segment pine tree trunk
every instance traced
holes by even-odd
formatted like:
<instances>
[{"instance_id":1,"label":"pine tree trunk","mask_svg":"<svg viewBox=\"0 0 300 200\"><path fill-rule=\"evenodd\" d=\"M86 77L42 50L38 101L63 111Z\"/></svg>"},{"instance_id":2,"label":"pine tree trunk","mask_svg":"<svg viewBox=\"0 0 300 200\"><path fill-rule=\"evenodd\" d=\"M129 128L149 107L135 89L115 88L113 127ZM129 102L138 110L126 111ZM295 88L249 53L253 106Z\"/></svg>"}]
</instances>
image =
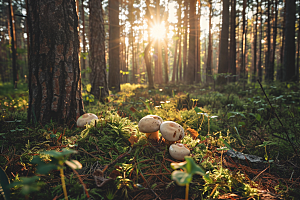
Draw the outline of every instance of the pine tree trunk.
<instances>
[{"instance_id":1,"label":"pine tree trunk","mask_svg":"<svg viewBox=\"0 0 300 200\"><path fill-rule=\"evenodd\" d=\"M276 80L281 81L283 81L283 70L284 58L284 54L285 38L285 29L286 23L285 25L286 21L286 4L285 2L283 17L282 26L283 28L281 32L281 36L282 40L281 41L280 58L280 64L277 69L277 73Z\"/></svg>"},{"instance_id":2,"label":"pine tree trunk","mask_svg":"<svg viewBox=\"0 0 300 200\"><path fill-rule=\"evenodd\" d=\"M89 45L90 43L89 64L92 72L90 79L92 87L91 90L91 94L93 94L96 99L101 99L109 95L108 88L106 68L105 51L105 33L103 16L103 12L102 5L101 1L95 0L89 0L90 15L89 22L90 34Z\"/></svg>"},{"instance_id":3,"label":"pine tree trunk","mask_svg":"<svg viewBox=\"0 0 300 200\"><path fill-rule=\"evenodd\" d=\"M262 73L263 75L262 68L262 48L263 32L263 28L262 13L262 1L260 4L260 33L259 48L259 53L258 68L258 78L261 82L262 80Z\"/></svg>"},{"instance_id":4,"label":"pine tree trunk","mask_svg":"<svg viewBox=\"0 0 300 200\"><path fill-rule=\"evenodd\" d=\"M286 1L286 17L285 36L286 36L285 41L284 51L283 80L287 82L288 81L296 81L297 79L296 75L295 58L295 17L296 9L295 0L288 0L290 1Z\"/></svg>"},{"instance_id":5,"label":"pine tree trunk","mask_svg":"<svg viewBox=\"0 0 300 200\"><path fill-rule=\"evenodd\" d=\"M253 58L252 67L253 65L252 70L253 68L252 75L252 82L254 83L256 82L257 70L257 66L256 68L257 64L257 35L258 23L258 19L259 5L258 7L259 3L258 0L257 1L257 6L256 13L257 11L255 18L254 32L253 45L252 43L253 47Z\"/></svg>"},{"instance_id":6,"label":"pine tree trunk","mask_svg":"<svg viewBox=\"0 0 300 200\"><path fill-rule=\"evenodd\" d=\"M119 67L120 61L120 38L119 17L119 0L110 0L109 3L109 74L108 81L109 89L113 91L118 92L120 91L120 65Z\"/></svg>"},{"instance_id":7,"label":"pine tree trunk","mask_svg":"<svg viewBox=\"0 0 300 200\"><path fill-rule=\"evenodd\" d=\"M82 25L83 26L82 31L82 36L83 54L85 55L81 56L81 70L85 70L86 68L86 47L85 30L85 18L84 3L83 5L84 0L82 0L81 9ZM82 79L83 79L87 78L86 73L82 73Z\"/></svg>"},{"instance_id":8,"label":"pine tree trunk","mask_svg":"<svg viewBox=\"0 0 300 200\"><path fill-rule=\"evenodd\" d=\"M12 62L13 78L13 82L14 88L17 88L18 77L17 60L16 42L15 26L13 25L16 23L13 23L14 14L13 9L11 2L11 0L8 0L9 6L8 4L9 11L8 13L10 24L11 47L12 53Z\"/></svg>"},{"instance_id":9,"label":"pine tree trunk","mask_svg":"<svg viewBox=\"0 0 300 200\"><path fill-rule=\"evenodd\" d=\"M229 27L229 0L223 0L223 7L222 26L221 37L220 41L220 45L219 62L218 73L226 73L228 70L228 45ZM226 78L223 76L219 76L218 79L218 84L222 85L226 84Z\"/></svg>"},{"instance_id":10,"label":"pine tree trunk","mask_svg":"<svg viewBox=\"0 0 300 200\"><path fill-rule=\"evenodd\" d=\"M188 19L188 0L185 0L184 3L185 7L184 16L184 33L183 50L183 78L186 83L187 80L187 37L188 31L187 33Z\"/></svg>"},{"instance_id":11,"label":"pine tree trunk","mask_svg":"<svg viewBox=\"0 0 300 200\"><path fill-rule=\"evenodd\" d=\"M207 83L211 83L213 79L212 76L212 36L211 32L212 26L212 4L211 0L209 2L209 11L210 9L209 16L209 28L208 45L208 54L207 58L206 75L206 81Z\"/></svg>"},{"instance_id":12,"label":"pine tree trunk","mask_svg":"<svg viewBox=\"0 0 300 200\"><path fill-rule=\"evenodd\" d=\"M277 30L277 24L278 8L278 0L275 0L275 13L273 19L273 34L272 43L272 47L270 51L270 55L269 68L269 79L270 81L274 81L274 70L275 56L276 46Z\"/></svg>"},{"instance_id":13,"label":"pine tree trunk","mask_svg":"<svg viewBox=\"0 0 300 200\"><path fill-rule=\"evenodd\" d=\"M30 50L29 73L29 97L28 122L37 122L45 124L51 121L58 122L59 124L68 123L75 123L77 118L83 114L83 104L81 94L81 83L79 61L78 54L79 44L77 27L78 23L76 15L75 4L74 0L67 0L59 2L52 0L42 1L44 0L28 0L29 36L31 46Z\"/></svg>"},{"instance_id":14,"label":"pine tree trunk","mask_svg":"<svg viewBox=\"0 0 300 200\"><path fill-rule=\"evenodd\" d=\"M190 23L189 41L189 50L188 61L187 78L186 83L189 84L193 84L195 80L195 74L194 76L195 68L195 51L195 44L196 40L195 33L196 33L195 29L196 11L196 0L190 0L189 22Z\"/></svg>"},{"instance_id":15,"label":"pine tree trunk","mask_svg":"<svg viewBox=\"0 0 300 200\"><path fill-rule=\"evenodd\" d=\"M230 34L230 60L228 72L232 75L234 76L229 79L231 83L236 81L236 77L233 75L236 75L236 0L232 0L231 3L231 17Z\"/></svg>"}]
</instances>

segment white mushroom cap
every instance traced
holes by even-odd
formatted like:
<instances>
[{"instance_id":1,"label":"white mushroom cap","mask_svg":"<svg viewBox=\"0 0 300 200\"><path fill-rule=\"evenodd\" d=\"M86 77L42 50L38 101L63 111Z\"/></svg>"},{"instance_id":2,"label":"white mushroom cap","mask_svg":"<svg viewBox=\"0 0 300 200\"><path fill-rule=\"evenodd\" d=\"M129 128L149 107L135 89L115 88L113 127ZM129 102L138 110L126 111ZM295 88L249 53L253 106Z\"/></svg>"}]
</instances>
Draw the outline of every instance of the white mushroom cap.
<instances>
[{"instance_id":1,"label":"white mushroom cap","mask_svg":"<svg viewBox=\"0 0 300 200\"><path fill-rule=\"evenodd\" d=\"M180 160L184 160L184 156L188 156L190 153L190 151L184 144L180 143L174 143L176 144L172 144L169 148L169 152L171 156L175 159Z\"/></svg>"},{"instance_id":2,"label":"white mushroom cap","mask_svg":"<svg viewBox=\"0 0 300 200\"><path fill-rule=\"evenodd\" d=\"M166 140L171 141L177 141L183 139L185 135L183 127L179 124L175 122L171 121L164 121L160 126L160 131L162 135Z\"/></svg>"},{"instance_id":3,"label":"white mushroom cap","mask_svg":"<svg viewBox=\"0 0 300 200\"><path fill-rule=\"evenodd\" d=\"M163 121L161 117L156 115L148 115L144 117L139 121L138 126L139 130L144 133L149 133L154 132L159 130L160 126Z\"/></svg>"},{"instance_id":4,"label":"white mushroom cap","mask_svg":"<svg viewBox=\"0 0 300 200\"><path fill-rule=\"evenodd\" d=\"M86 113L84 114L78 118L77 122L77 126L82 128L87 124L88 124L93 120L98 119L98 117L94 114L90 113Z\"/></svg>"}]
</instances>

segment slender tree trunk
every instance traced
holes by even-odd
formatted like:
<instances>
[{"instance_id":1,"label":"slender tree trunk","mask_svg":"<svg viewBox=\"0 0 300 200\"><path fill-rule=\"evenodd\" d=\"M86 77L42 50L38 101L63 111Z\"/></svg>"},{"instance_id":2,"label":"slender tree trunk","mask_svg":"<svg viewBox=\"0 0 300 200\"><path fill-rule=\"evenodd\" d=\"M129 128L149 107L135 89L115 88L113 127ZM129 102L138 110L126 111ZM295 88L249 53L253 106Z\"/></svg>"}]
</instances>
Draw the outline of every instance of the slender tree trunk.
<instances>
[{"instance_id":1,"label":"slender tree trunk","mask_svg":"<svg viewBox=\"0 0 300 200\"><path fill-rule=\"evenodd\" d=\"M93 94L96 99L101 99L109 95L108 89L107 76L106 70L105 49L105 34L103 14L102 4L101 1L95 0L89 0L90 16L89 20L90 34L90 38L89 42L90 46L89 63L92 73L90 78L92 87L91 90L91 94Z\"/></svg>"},{"instance_id":2,"label":"slender tree trunk","mask_svg":"<svg viewBox=\"0 0 300 200\"><path fill-rule=\"evenodd\" d=\"M13 82L14 88L17 88L18 77L17 60L16 42L15 26L13 22L14 15L13 8L11 2L11 0L8 0L9 6L8 4L9 12L8 12L10 24L11 41L12 59L13 78Z\"/></svg>"},{"instance_id":3,"label":"slender tree trunk","mask_svg":"<svg viewBox=\"0 0 300 200\"><path fill-rule=\"evenodd\" d=\"M212 36L211 32L212 26L212 4L211 0L209 0L209 28L208 45L208 54L207 58L206 75L206 81L207 83L211 83L213 79L212 76Z\"/></svg>"},{"instance_id":4,"label":"slender tree trunk","mask_svg":"<svg viewBox=\"0 0 300 200\"><path fill-rule=\"evenodd\" d=\"M83 50L82 48L83 52L83 56L81 56L81 69L84 70L86 69L86 47L85 30L85 17L84 4L84 0L82 0L81 9L82 25L83 26L82 29L82 40ZM82 79L83 79L87 78L86 73L82 73Z\"/></svg>"},{"instance_id":5,"label":"slender tree trunk","mask_svg":"<svg viewBox=\"0 0 300 200\"><path fill-rule=\"evenodd\" d=\"M178 61L176 67L176 81L179 82L181 78L180 75L181 75L182 63L181 48L182 48L181 44L182 40L181 41L182 36L181 21L182 20L181 17L181 4L182 4L181 0L179 2L178 0L179 8L177 11L178 19L178 39L179 37L178 44L178 50L179 48L178 55Z\"/></svg>"},{"instance_id":6,"label":"slender tree trunk","mask_svg":"<svg viewBox=\"0 0 300 200\"><path fill-rule=\"evenodd\" d=\"M254 83L256 82L257 70L257 66L256 68L257 64L257 36L258 22L259 8L259 4L258 0L257 1L257 5L255 21L254 30L253 47L253 58L252 67L253 65L252 70L253 68L252 75L252 82Z\"/></svg>"},{"instance_id":7,"label":"slender tree trunk","mask_svg":"<svg viewBox=\"0 0 300 200\"><path fill-rule=\"evenodd\" d=\"M148 79L148 87L149 89L153 89L154 87L153 77L151 67L151 63L149 58L149 54L152 42L150 42L146 47L144 53L144 57L147 71Z\"/></svg>"},{"instance_id":8,"label":"slender tree trunk","mask_svg":"<svg viewBox=\"0 0 300 200\"><path fill-rule=\"evenodd\" d=\"M278 0L275 0L275 11L273 19L273 33L272 44L272 48L270 52L269 70L269 79L270 81L274 81L274 70L275 56L276 46L277 30L277 26L278 6ZM273 9L272 10L273 12Z\"/></svg>"},{"instance_id":9,"label":"slender tree trunk","mask_svg":"<svg viewBox=\"0 0 300 200\"><path fill-rule=\"evenodd\" d=\"M195 28L196 14L196 0L190 0L189 23L190 23L189 42L189 50L188 61L187 78L186 83L189 84L193 84L195 80L195 74L194 76L195 70L195 51L195 45L196 39L195 35L196 31L195 32L196 26Z\"/></svg>"},{"instance_id":10,"label":"slender tree trunk","mask_svg":"<svg viewBox=\"0 0 300 200\"><path fill-rule=\"evenodd\" d=\"M258 68L258 78L261 82L262 80L262 48L263 32L263 28L262 13L262 1L260 4L260 33L259 48L259 53Z\"/></svg>"},{"instance_id":11,"label":"slender tree trunk","mask_svg":"<svg viewBox=\"0 0 300 200\"><path fill-rule=\"evenodd\" d=\"M282 38L281 44L280 55L280 65L277 70L277 75L276 79L280 81L283 81L283 73L284 57L284 53L285 39L285 35L286 19L286 3L284 3L284 9L282 25L283 28L281 33L282 33L281 39Z\"/></svg>"},{"instance_id":12,"label":"slender tree trunk","mask_svg":"<svg viewBox=\"0 0 300 200\"><path fill-rule=\"evenodd\" d=\"M188 31L187 33L188 21L188 0L185 0L184 3L185 8L184 15L184 33L183 50L183 78L186 83L187 80L187 37Z\"/></svg>"},{"instance_id":13,"label":"slender tree trunk","mask_svg":"<svg viewBox=\"0 0 300 200\"><path fill-rule=\"evenodd\" d=\"M296 75L295 58L295 17L296 9L295 0L288 0L290 1L286 1L286 20L285 33L286 39L285 37L284 56L284 61L283 80L286 81L296 81L297 79Z\"/></svg>"},{"instance_id":14,"label":"slender tree trunk","mask_svg":"<svg viewBox=\"0 0 300 200\"><path fill-rule=\"evenodd\" d=\"M176 39L175 44L174 54L173 69L172 78L172 82L175 83L176 81L177 67L177 51L178 43L178 39Z\"/></svg>"},{"instance_id":15,"label":"slender tree trunk","mask_svg":"<svg viewBox=\"0 0 300 200\"><path fill-rule=\"evenodd\" d=\"M119 0L110 0L109 3L109 56L109 70L108 85L109 89L113 91L118 92L120 91L120 41L120 37L119 16Z\"/></svg>"},{"instance_id":16,"label":"slender tree trunk","mask_svg":"<svg viewBox=\"0 0 300 200\"><path fill-rule=\"evenodd\" d=\"M244 79L246 78L245 63L246 44L246 16L247 0L243 0L243 3L242 18L243 23L242 28L242 53L241 58L242 58L240 70L240 76L243 80ZM245 80L242 81L245 82Z\"/></svg>"},{"instance_id":17,"label":"slender tree trunk","mask_svg":"<svg viewBox=\"0 0 300 200\"><path fill-rule=\"evenodd\" d=\"M201 1L198 1L199 5L198 7L199 11L197 19L197 25L196 23L197 31L197 39L196 37L197 41L197 70L196 77L195 79L196 83L200 83L201 81L201 77L202 75L201 70L202 66L201 61L202 63L201 54L201 31L200 27L201 13Z\"/></svg>"},{"instance_id":18,"label":"slender tree trunk","mask_svg":"<svg viewBox=\"0 0 300 200\"><path fill-rule=\"evenodd\" d=\"M230 74L234 76L229 79L231 82L235 82L236 80L236 76L235 78L236 72L236 0L232 0L231 3L231 17L230 34L230 58L229 56L230 61L228 71Z\"/></svg>"},{"instance_id":19,"label":"slender tree trunk","mask_svg":"<svg viewBox=\"0 0 300 200\"><path fill-rule=\"evenodd\" d=\"M267 0L267 33L267 46L265 60L265 81L270 82L268 81L272 81L271 78L270 60L271 54L271 19L270 12L271 4L270 0Z\"/></svg>"},{"instance_id":20,"label":"slender tree trunk","mask_svg":"<svg viewBox=\"0 0 300 200\"><path fill-rule=\"evenodd\" d=\"M226 73L228 70L228 45L229 27L229 0L223 0L223 6L222 25L222 29L221 34L220 45L219 62L218 73ZM226 84L226 78L223 76L219 76L218 79L218 84L222 84L222 85Z\"/></svg>"},{"instance_id":21,"label":"slender tree trunk","mask_svg":"<svg viewBox=\"0 0 300 200\"><path fill-rule=\"evenodd\" d=\"M29 36L31 46L30 50L29 73L29 105L27 118L29 122L38 122L42 124L49 123L51 120L60 124L67 123L76 123L76 119L83 114L83 104L81 95L80 72L78 53L79 46L78 33L77 28L78 24L75 7L75 1L69 0L58 2L54 0L28 0Z\"/></svg>"}]
</instances>

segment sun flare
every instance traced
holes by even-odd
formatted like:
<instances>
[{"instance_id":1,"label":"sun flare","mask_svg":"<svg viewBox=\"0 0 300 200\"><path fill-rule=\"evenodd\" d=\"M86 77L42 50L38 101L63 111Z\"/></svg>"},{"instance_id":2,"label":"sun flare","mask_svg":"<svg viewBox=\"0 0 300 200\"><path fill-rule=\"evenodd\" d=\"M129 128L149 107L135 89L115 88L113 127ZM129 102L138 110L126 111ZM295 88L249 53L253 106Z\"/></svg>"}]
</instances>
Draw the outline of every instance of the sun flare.
<instances>
[{"instance_id":1,"label":"sun flare","mask_svg":"<svg viewBox=\"0 0 300 200\"><path fill-rule=\"evenodd\" d=\"M164 22L160 23L162 24L154 24L151 29L151 37L157 40L161 40L165 38L166 36L166 28Z\"/></svg>"}]
</instances>

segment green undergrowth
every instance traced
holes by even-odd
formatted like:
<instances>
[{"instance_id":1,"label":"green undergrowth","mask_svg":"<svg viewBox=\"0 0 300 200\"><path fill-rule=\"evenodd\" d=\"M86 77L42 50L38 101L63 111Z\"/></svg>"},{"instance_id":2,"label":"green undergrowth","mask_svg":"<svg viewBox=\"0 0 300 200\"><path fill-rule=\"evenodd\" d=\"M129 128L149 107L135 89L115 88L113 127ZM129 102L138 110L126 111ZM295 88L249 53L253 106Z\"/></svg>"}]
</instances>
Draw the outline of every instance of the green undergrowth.
<instances>
[{"instance_id":1,"label":"green undergrowth","mask_svg":"<svg viewBox=\"0 0 300 200\"><path fill-rule=\"evenodd\" d=\"M300 105L300 94L298 85L279 84L263 85L267 98L258 84L247 84L245 88L236 84L230 84L224 87L210 87L171 85L149 90L142 85L134 85L126 84L121 86L121 92L110 94L104 104L96 100L90 101L91 95L85 103L85 111L95 113L99 119L82 129L74 127L62 126L52 123L34 126L26 124L26 110L27 100L25 96L11 95L11 102L8 102L9 96L1 101L1 119L0 142L1 150L0 163L11 184L11 199L64 199L65 197L61 181L61 172L55 167L45 174L38 174L37 170L43 161L45 168L51 164L51 158L45 156L51 150L73 149L77 152L63 156L63 160L77 160L82 164L82 168L75 171L62 163L65 179L65 183L68 199L100 199L151 199L185 198L186 188L178 185L172 173L171 163L179 163L168 154L168 145L161 141L149 142L143 133L139 132L137 125L139 120L146 115L151 114L159 115L166 121L175 121L183 126L187 134L182 141L191 151L191 156L197 166L203 169L210 179L205 179L200 174L189 175L189 199L209 199L223 197L227 194L235 194L241 197L251 197L258 198L260 189L266 188L273 193L287 199L293 199L300 193L296 178L294 182L285 182L299 176L299 172L295 171L298 164L296 152L300 145L299 125ZM262 157L264 161L257 164L239 160L234 161L225 153L232 150ZM270 186L267 179L257 174L267 168L268 177L278 177L271 179L275 184ZM36 156L42 158L38 165L31 160ZM275 108L276 117L271 107Z\"/></svg>"}]
</instances>

